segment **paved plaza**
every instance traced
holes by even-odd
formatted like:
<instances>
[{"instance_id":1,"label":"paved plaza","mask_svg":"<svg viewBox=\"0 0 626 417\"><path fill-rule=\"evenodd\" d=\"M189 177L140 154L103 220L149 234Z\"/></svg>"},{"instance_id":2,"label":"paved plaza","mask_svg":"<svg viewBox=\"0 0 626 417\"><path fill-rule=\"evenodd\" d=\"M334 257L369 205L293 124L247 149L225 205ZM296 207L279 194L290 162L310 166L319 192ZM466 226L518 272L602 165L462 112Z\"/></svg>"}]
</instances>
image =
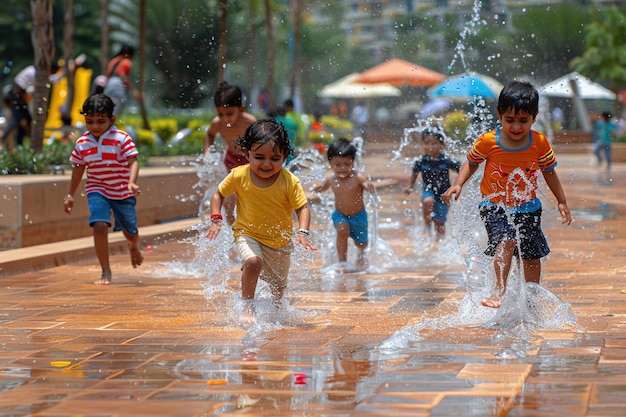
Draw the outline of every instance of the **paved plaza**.
<instances>
[{"instance_id":1,"label":"paved plaza","mask_svg":"<svg viewBox=\"0 0 626 417\"><path fill-rule=\"evenodd\" d=\"M328 269L328 242L321 241L328 228L324 219L316 219L312 234L320 246L319 254L296 253L284 306L277 312L263 298L257 303L258 325L244 328L238 323L238 264L228 261L229 249L206 247L192 218L141 230L145 262L135 270L119 236L113 236L113 286L93 286L100 273L89 239L15 250L24 260L16 270L0 277L0 416L172 416L394 416L625 416L626 412L626 164L615 164L610 173L594 165L587 154L558 154L558 169L575 221L570 227L559 224L553 198L544 186L544 226L552 251L545 261L543 284L549 291L521 288L518 297L538 296L536 308L555 307L547 313L530 313L520 300L511 300L506 315L476 306L470 298L474 277L467 273L468 231L480 230L452 208L447 240L437 245L424 239L420 228L419 195L402 193L410 173L383 154L363 158L367 173L379 180L377 245L371 249L370 270L360 273L334 273ZM63 252L83 245L82 257L63 256Z\"/></svg>"}]
</instances>

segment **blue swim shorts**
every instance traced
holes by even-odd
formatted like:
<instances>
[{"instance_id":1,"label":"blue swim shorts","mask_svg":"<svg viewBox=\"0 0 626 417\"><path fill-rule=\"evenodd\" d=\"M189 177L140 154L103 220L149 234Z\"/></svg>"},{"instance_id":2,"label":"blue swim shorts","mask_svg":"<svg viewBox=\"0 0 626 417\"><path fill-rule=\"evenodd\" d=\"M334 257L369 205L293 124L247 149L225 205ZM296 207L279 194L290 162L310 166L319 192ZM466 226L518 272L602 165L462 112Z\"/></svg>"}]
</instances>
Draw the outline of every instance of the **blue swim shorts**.
<instances>
[{"instance_id":1,"label":"blue swim shorts","mask_svg":"<svg viewBox=\"0 0 626 417\"><path fill-rule=\"evenodd\" d=\"M528 260L539 259L549 254L550 250L546 239L541 229L541 208L530 212L509 212L508 216L503 207L492 204L480 205L480 215L485 225L488 237L488 244L484 254L491 256L495 256L496 247L501 241L518 238L520 243L516 247L514 256L518 256L518 250L521 250L521 258Z\"/></svg>"},{"instance_id":2,"label":"blue swim shorts","mask_svg":"<svg viewBox=\"0 0 626 417\"><path fill-rule=\"evenodd\" d=\"M90 213L89 224L92 228L95 222L103 222L111 226L111 211L113 211L115 222L114 231L124 230L131 235L134 236L138 234L136 210L135 211L136 199L134 196L123 200L116 200L110 199L101 194L96 192L92 192L87 195Z\"/></svg>"},{"instance_id":3,"label":"blue swim shorts","mask_svg":"<svg viewBox=\"0 0 626 417\"><path fill-rule=\"evenodd\" d=\"M440 197L435 195L432 191L428 191L424 190L421 196L421 202L428 198L433 198L434 200L433 211L431 216L434 221L442 223L446 222L448 212L450 207L442 202Z\"/></svg>"},{"instance_id":4,"label":"blue swim shorts","mask_svg":"<svg viewBox=\"0 0 626 417\"><path fill-rule=\"evenodd\" d=\"M360 244L366 244L368 241L368 219L366 210L362 210L361 212L348 216L341 213L335 210L332 214L332 218L335 228L341 223L347 223L350 228L350 237L356 242Z\"/></svg>"}]
</instances>

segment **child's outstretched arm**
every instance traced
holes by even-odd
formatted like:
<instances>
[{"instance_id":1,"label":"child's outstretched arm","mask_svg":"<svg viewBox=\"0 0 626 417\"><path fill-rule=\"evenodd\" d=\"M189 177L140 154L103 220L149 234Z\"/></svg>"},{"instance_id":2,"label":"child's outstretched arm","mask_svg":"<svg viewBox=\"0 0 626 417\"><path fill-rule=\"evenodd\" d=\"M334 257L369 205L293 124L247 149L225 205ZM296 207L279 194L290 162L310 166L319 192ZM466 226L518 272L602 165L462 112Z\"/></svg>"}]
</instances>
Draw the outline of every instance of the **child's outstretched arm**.
<instances>
[{"instance_id":1,"label":"child's outstretched arm","mask_svg":"<svg viewBox=\"0 0 626 417\"><path fill-rule=\"evenodd\" d=\"M455 200L458 200L462 190L463 185L468 181L478 168L480 166L476 164L470 164L466 161L461 168L457 176L453 185L447 190L446 190L442 196L442 202L447 205L451 205L450 204L451 199L453 195Z\"/></svg>"},{"instance_id":2,"label":"child's outstretched arm","mask_svg":"<svg viewBox=\"0 0 626 417\"><path fill-rule=\"evenodd\" d=\"M69 190L67 194L64 199L64 210L67 214L71 214L73 208L74 202L74 195L80 183L86 168L85 165L74 164L73 167Z\"/></svg>"},{"instance_id":3,"label":"child's outstretched arm","mask_svg":"<svg viewBox=\"0 0 626 417\"><path fill-rule=\"evenodd\" d=\"M205 236L210 240L214 240L217 236L222 226L223 222L221 212L222 205L224 200L224 198L217 189L213 194L211 198L211 224Z\"/></svg>"},{"instance_id":4,"label":"child's outstretched arm","mask_svg":"<svg viewBox=\"0 0 626 417\"><path fill-rule=\"evenodd\" d=\"M413 173L412 173L409 185L404 189L404 191L406 194L410 194L412 191L417 180L418 175L414 170Z\"/></svg>"},{"instance_id":5,"label":"child's outstretched arm","mask_svg":"<svg viewBox=\"0 0 626 417\"><path fill-rule=\"evenodd\" d=\"M129 159L129 165L130 175L128 185L128 189L132 194L136 196L140 194L139 187L136 183L138 176L139 168L139 164L135 156Z\"/></svg>"},{"instance_id":6,"label":"child's outstretched arm","mask_svg":"<svg viewBox=\"0 0 626 417\"><path fill-rule=\"evenodd\" d=\"M300 208L296 210L296 214L298 218L299 227L296 238L296 244L302 245L306 249L310 249L314 251L319 250L309 240L309 231L311 215L310 214L310 210L308 204L306 204Z\"/></svg>"},{"instance_id":7,"label":"child's outstretched arm","mask_svg":"<svg viewBox=\"0 0 626 417\"><path fill-rule=\"evenodd\" d=\"M555 197L558 203L558 208L560 213L562 217L562 223L569 225L572 221L571 214L567 205L566 200L565 194L562 187L558 176L555 169L550 169L552 170L543 171L543 175L546 182L551 191Z\"/></svg>"},{"instance_id":8,"label":"child's outstretched arm","mask_svg":"<svg viewBox=\"0 0 626 417\"><path fill-rule=\"evenodd\" d=\"M375 192L375 188L374 184L370 181L368 179L365 175L359 174L358 173L357 177L363 189L371 193Z\"/></svg>"}]
</instances>

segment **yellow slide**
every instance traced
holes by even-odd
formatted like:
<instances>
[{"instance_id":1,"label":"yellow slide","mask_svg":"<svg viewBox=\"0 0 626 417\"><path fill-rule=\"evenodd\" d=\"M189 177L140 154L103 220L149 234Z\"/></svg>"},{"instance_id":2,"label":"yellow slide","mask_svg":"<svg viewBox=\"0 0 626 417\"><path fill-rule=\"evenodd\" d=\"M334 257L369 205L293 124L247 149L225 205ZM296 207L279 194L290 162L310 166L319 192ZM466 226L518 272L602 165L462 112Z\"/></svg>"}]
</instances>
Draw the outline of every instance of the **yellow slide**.
<instances>
[{"instance_id":1,"label":"yellow slide","mask_svg":"<svg viewBox=\"0 0 626 417\"><path fill-rule=\"evenodd\" d=\"M45 135L48 137L54 133L54 130L62 127L61 114L61 107L65 105L68 91L68 79L65 77L57 83L52 85L48 114L45 126L46 130ZM76 125L76 121L81 121L83 116L79 113L83 103L89 95L91 86L91 81L93 70L79 67L75 69L74 78L74 95L71 107L71 116L73 125Z\"/></svg>"}]
</instances>

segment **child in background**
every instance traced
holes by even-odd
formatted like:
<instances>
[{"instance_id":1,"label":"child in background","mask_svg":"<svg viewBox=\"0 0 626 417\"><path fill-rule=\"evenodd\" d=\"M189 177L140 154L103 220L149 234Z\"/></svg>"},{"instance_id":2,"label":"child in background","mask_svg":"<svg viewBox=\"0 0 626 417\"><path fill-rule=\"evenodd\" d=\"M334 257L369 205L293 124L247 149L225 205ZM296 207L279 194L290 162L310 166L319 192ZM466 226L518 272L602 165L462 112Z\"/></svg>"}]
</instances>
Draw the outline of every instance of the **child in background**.
<instances>
[{"instance_id":1,"label":"child in background","mask_svg":"<svg viewBox=\"0 0 626 417\"><path fill-rule=\"evenodd\" d=\"M74 204L74 195L81 181L83 174L87 169L87 178L85 186L90 213L89 224L93 229L95 250L102 270L101 278L93 283L99 285L110 285L112 278L109 260L108 229L111 225L111 210L115 219L115 230L121 230L129 243L131 262L134 268L142 264L143 258L139 248L139 239L135 207L136 197L140 192L136 183L139 169L137 158L138 152L132 139L127 133L117 129L114 124L116 118L113 114L114 102L105 94L94 94L84 102L81 113L85 116L85 123L88 130L77 140L70 158L73 168L69 191L64 200L64 211L70 215Z\"/></svg>"},{"instance_id":2,"label":"child in background","mask_svg":"<svg viewBox=\"0 0 626 417\"><path fill-rule=\"evenodd\" d=\"M242 262L242 299L253 301L259 276L269 284L274 304L279 305L285 291L290 264L290 258L293 247L293 211L297 214L299 226L296 232L296 244L302 245L305 249L318 250L309 240L310 210L299 179L282 166L288 155L293 152L285 129L273 119L266 119L252 123L247 129L243 137L235 142L243 151L250 163L232 169L213 194L211 201L211 224L206 234L207 239L215 240L222 226L221 208L226 197L233 194L237 196L236 219L232 226L236 246ZM254 322L253 307L249 302L244 311L243 322Z\"/></svg>"},{"instance_id":3,"label":"child in background","mask_svg":"<svg viewBox=\"0 0 626 417\"><path fill-rule=\"evenodd\" d=\"M596 144L594 149L594 153L597 159L599 167L602 163L602 159L601 152L604 151L604 153L606 164L606 169L610 171L612 157L611 146L617 127L617 125L611 121L612 115L609 111L604 111L601 116L594 124L593 128L596 133Z\"/></svg>"},{"instance_id":4,"label":"child in background","mask_svg":"<svg viewBox=\"0 0 626 417\"><path fill-rule=\"evenodd\" d=\"M407 195L411 193L420 171L422 175L422 193L421 197L423 218L428 233L431 232L433 222L439 240L445 235L445 223L449 207L443 203L441 198L443 194L451 185L449 171L451 170L458 172L460 168L460 163L450 158L443 153L444 143L444 137L439 131L432 129L425 129L422 133L422 143L423 155L414 162L410 185L404 190Z\"/></svg>"},{"instance_id":5,"label":"child in background","mask_svg":"<svg viewBox=\"0 0 626 417\"><path fill-rule=\"evenodd\" d=\"M354 161L357 151L356 147L343 137L329 145L327 155L333 174L326 179L324 183L314 188L316 194L332 188L335 198L335 210L331 216L337 232L336 245L339 263L347 263L348 238L352 238L358 248L357 269L367 269L367 261L365 253L368 243L368 220L363 197L364 190L374 192L374 186L364 175L357 173L354 169Z\"/></svg>"},{"instance_id":6,"label":"child in background","mask_svg":"<svg viewBox=\"0 0 626 417\"><path fill-rule=\"evenodd\" d=\"M530 83L514 80L505 86L500 94L497 105L497 114L502 126L480 136L476 141L467 156L468 160L462 167L454 183L444 194L442 199L445 204L450 204L451 198L458 199L464 185L476 171L481 163L485 164L480 189L484 199L479 204L480 215L486 227L488 238L488 246L485 253L494 257L494 267L496 279L496 293L481 302L486 307L499 308L507 287L508 276L514 255L521 257L525 281L539 284L541 277L541 258L551 252L541 228L541 203L536 193L540 173L556 199L563 223L569 225L572 219L560 181L555 170L557 163L553 150L546 136L531 129L538 113L539 93ZM519 239L519 253L517 239Z\"/></svg>"},{"instance_id":7,"label":"child in background","mask_svg":"<svg viewBox=\"0 0 626 417\"><path fill-rule=\"evenodd\" d=\"M236 140L242 137L247 128L256 120L254 116L245 112L245 108L242 104L242 93L240 88L223 81L219 85L214 94L214 103L217 111L217 115L212 121L206 133L205 140L204 153L205 157L212 152L217 152L214 145L215 139L218 134L222 137L226 144L224 156L224 164L229 172L234 168L238 166L249 163L242 149L237 145ZM235 221L234 213L236 201L234 196L227 199L224 203L227 223L230 225Z\"/></svg>"}]
</instances>

